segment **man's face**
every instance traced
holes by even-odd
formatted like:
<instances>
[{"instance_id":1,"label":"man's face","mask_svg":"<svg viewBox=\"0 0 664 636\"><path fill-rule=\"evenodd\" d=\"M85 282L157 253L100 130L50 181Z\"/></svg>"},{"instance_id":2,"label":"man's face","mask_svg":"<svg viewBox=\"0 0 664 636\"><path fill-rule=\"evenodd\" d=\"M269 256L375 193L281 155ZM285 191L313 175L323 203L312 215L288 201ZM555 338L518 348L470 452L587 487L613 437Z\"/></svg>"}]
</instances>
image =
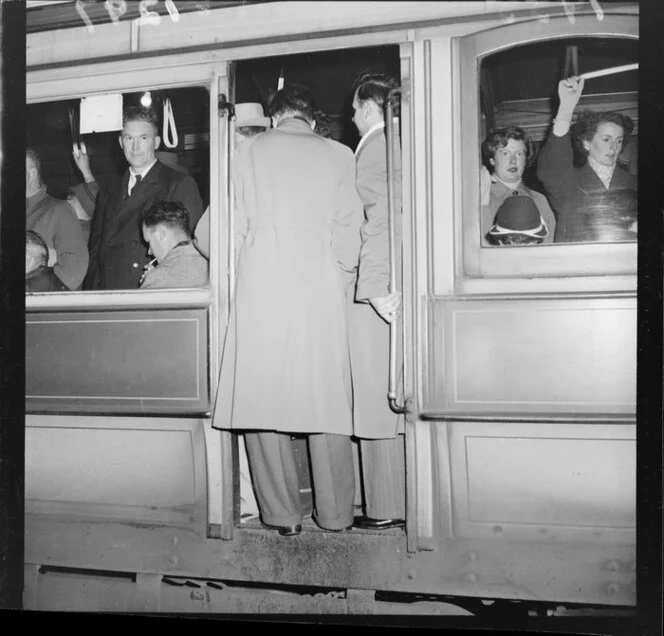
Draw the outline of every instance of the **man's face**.
<instances>
[{"instance_id":1,"label":"man's face","mask_svg":"<svg viewBox=\"0 0 664 636\"><path fill-rule=\"evenodd\" d=\"M509 139L507 144L503 147L499 147L494 156L490 161L491 164L494 168L494 174L503 181L509 183L517 183L521 180L526 164L526 145L522 140Z\"/></svg>"},{"instance_id":2,"label":"man's face","mask_svg":"<svg viewBox=\"0 0 664 636\"><path fill-rule=\"evenodd\" d=\"M145 241L149 245L148 254L154 256L160 263L167 252L164 247L164 229L159 225L152 227L148 227L143 224L142 229L143 237Z\"/></svg>"},{"instance_id":3,"label":"man's face","mask_svg":"<svg viewBox=\"0 0 664 636\"><path fill-rule=\"evenodd\" d=\"M123 129L119 140L127 160L130 165L134 170L139 171L151 164L155 158L155 153L159 146L160 142L160 138L151 124L142 120L134 120L126 123Z\"/></svg>"},{"instance_id":4,"label":"man's face","mask_svg":"<svg viewBox=\"0 0 664 636\"><path fill-rule=\"evenodd\" d=\"M37 171L34 163L30 157L26 156L26 197L31 196L37 190L38 186Z\"/></svg>"},{"instance_id":5,"label":"man's face","mask_svg":"<svg viewBox=\"0 0 664 636\"><path fill-rule=\"evenodd\" d=\"M369 106L367 102L360 104L356 93L354 97L352 106L354 110L354 114L352 120L356 127L361 137L370 129L371 125L367 118L368 114Z\"/></svg>"}]
</instances>

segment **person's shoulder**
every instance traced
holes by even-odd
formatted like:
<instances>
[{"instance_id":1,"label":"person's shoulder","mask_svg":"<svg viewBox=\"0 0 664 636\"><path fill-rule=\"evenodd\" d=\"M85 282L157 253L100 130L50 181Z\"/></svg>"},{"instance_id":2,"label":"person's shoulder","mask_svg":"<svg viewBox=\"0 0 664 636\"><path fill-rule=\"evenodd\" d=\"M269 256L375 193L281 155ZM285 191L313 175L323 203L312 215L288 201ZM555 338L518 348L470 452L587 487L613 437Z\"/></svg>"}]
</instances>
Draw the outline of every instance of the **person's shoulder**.
<instances>
[{"instance_id":1,"label":"person's shoulder","mask_svg":"<svg viewBox=\"0 0 664 636\"><path fill-rule=\"evenodd\" d=\"M357 156L358 162L362 160L369 161L373 161L378 160L385 161L386 147L386 140L384 132L384 129L379 129L373 133L366 139Z\"/></svg>"},{"instance_id":2,"label":"person's shoulder","mask_svg":"<svg viewBox=\"0 0 664 636\"><path fill-rule=\"evenodd\" d=\"M342 143L333 139L321 137L321 140L325 142L327 147L331 153L333 153L343 159L347 160L354 161L354 156L353 152L349 147Z\"/></svg>"},{"instance_id":3,"label":"person's shoulder","mask_svg":"<svg viewBox=\"0 0 664 636\"><path fill-rule=\"evenodd\" d=\"M66 200L53 197L51 195L47 195L49 201L48 203L52 213L58 217L58 219L70 220L72 219L78 222L78 219L75 212L71 206Z\"/></svg>"}]
</instances>

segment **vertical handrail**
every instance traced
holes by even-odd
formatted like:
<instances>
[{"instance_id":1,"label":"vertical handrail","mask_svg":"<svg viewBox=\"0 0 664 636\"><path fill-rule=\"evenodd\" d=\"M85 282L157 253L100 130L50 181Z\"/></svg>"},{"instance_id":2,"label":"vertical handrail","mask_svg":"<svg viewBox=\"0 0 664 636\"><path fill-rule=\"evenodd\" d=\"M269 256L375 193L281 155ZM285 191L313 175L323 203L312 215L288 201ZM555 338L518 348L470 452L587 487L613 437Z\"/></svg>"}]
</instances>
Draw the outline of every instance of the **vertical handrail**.
<instances>
[{"instance_id":1,"label":"vertical handrail","mask_svg":"<svg viewBox=\"0 0 664 636\"><path fill-rule=\"evenodd\" d=\"M219 115L224 117L226 121L226 156L224 168L226 183L226 206L228 238L227 236L228 252L227 260L228 292L226 310L227 320L230 313L230 306L233 298L235 275L235 262L233 198L234 194L231 179L231 162L234 145L231 140L234 135L234 121L235 116L234 105L226 100L226 96L222 94L219 96L218 109ZM212 419L213 425L217 416L217 409L220 385L218 380L212 407ZM217 239L211 236L210 242ZM221 374L221 364L218 372Z\"/></svg>"},{"instance_id":2,"label":"vertical handrail","mask_svg":"<svg viewBox=\"0 0 664 636\"><path fill-rule=\"evenodd\" d=\"M389 246L389 259L390 273L389 292L397 292L396 251L396 214L394 196L394 167L393 163L394 139L392 128L393 124L392 120L393 112L392 99L396 96L401 94L401 88L395 88L388 94L385 104L385 122L387 161L388 226ZM389 361L388 398L389 407L393 412L401 414L406 412L406 405L397 405L397 351L398 321L396 320L390 323Z\"/></svg>"},{"instance_id":3,"label":"vertical handrail","mask_svg":"<svg viewBox=\"0 0 664 636\"><path fill-rule=\"evenodd\" d=\"M228 265L227 269L228 273L228 312L233 299L235 282L235 241L234 210L234 191L231 176L231 168L235 145L234 141L235 135L235 114L234 105L229 102L224 102L221 106L226 112L226 142L227 146L226 151L225 174L227 189L226 207L228 222Z\"/></svg>"}]
</instances>

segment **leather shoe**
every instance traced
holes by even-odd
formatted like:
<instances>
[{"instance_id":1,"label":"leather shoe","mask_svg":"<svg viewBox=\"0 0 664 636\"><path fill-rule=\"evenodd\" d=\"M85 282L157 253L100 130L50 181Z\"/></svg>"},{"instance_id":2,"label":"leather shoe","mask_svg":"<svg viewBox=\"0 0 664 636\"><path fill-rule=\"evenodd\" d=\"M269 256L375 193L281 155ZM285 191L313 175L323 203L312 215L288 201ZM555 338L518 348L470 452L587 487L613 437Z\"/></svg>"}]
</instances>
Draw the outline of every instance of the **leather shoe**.
<instances>
[{"instance_id":1,"label":"leather shoe","mask_svg":"<svg viewBox=\"0 0 664 636\"><path fill-rule=\"evenodd\" d=\"M301 524L290 526L278 526L267 524L262 524L266 527L272 529L276 529L281 536L295 536L300 534L302 530Z\"/></svg>"},{"instance_id":2,"label":"leather shoe","mask_svg":"<svg viewBox=\"0 0 664 636\"><path fill-rule=\"evenodd\" d=\"M354 518L354 526L361 529L367 529L380 530L401 527L405 526L405 521L402 519L372 519L363 515Z\"/></svg>"},{"instance_id":3,"label":"leather shoe","mask_svg":"<svg viewBox=\"0 0 664 636\"><path fill-rule=\"evenodd\" d=\"M327 532L337 533L341 533L349 531L354 527L354 524L352 524L348 526L343 528L337 529L321 528Z\"/></svg>"}]
</instances>

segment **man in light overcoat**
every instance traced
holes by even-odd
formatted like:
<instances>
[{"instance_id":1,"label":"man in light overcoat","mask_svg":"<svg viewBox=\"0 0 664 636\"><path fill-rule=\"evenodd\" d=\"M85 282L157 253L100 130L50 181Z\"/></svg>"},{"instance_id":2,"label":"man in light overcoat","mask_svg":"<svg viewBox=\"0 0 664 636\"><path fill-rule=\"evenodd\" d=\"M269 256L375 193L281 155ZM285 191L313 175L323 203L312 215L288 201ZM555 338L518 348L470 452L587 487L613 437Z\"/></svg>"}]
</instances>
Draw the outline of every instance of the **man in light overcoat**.
<instances>
[{"instance_id":1,"label":"man in light overcoat","mask_svg":"<svg viewBox=\"0 0 664 636\"><path fill-rule=\"evenodd\" d=\"M288 84L275 94L268 110L275 127L237 146L232 177L236 196L237 270L235 289L223 351L218 398L212 426L246 432L245 439L262 522L285 536L300 534L302 518L297 467L290 440L291 433L308 433L315 507L313 518L322 529L339 532L352 527L355 489L352 447L352 386L344 289L357 270L363 207L355 187L355 167L352 152L342 144L315 134L315 102L307 88Z\"/></svg>"}]
</instances>

